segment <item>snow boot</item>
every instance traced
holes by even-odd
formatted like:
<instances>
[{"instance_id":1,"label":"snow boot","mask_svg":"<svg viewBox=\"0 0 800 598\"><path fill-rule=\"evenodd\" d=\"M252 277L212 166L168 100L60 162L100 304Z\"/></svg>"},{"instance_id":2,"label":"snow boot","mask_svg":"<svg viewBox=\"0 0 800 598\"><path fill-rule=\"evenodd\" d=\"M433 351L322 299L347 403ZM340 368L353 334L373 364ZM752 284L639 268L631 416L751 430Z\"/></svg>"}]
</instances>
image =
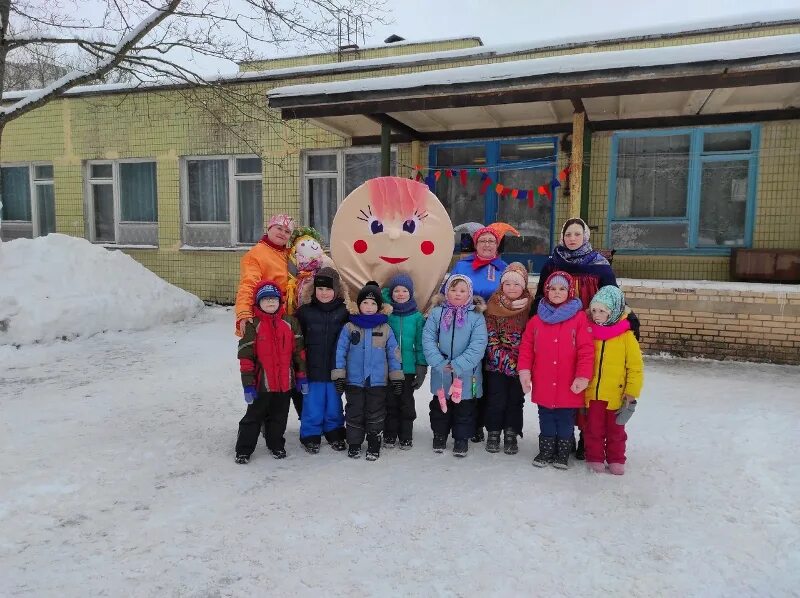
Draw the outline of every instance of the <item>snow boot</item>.
<instances>
[{"instance_id":1,"label":"snow boot","mask_svg":"<svg viewBox=\"0 0 800 598\"><path fill-rule=\"evenodd\" d=\"M532 464L537 467L544 467L553 462L555 451L556 441L555 437L547 437L539 435L539 452L535 457Z\"/></svg>"},{"instance_id":2,"label":"snow boot","mask_svg":"<svg viewBox=\"0 0 800 598\"><path fill-rule=\"evenodd\" d=\"M508 455L513 455L518 453L517 433L511 428L505 430L504 435L504 453Z\"/></svg>"},{"instance_id":3,"label":"snow boot","mask_svg":"<svg viewBox=\"0 0 800 598\"><path fill-rule=\"evenodd\" d=\"M348 451L348 457L354 459L359 459L361 456L361 445L351 444Z\"/></svg>"},{"instance_id":4,"label":"snow boot","mask_svg":"<svg viewBox=\"0 0 800 598\"><path fill-rule=\"evenodd\" d=\"M446 448L447 444L447 436L438 435L434 435L433 440L433 451L437 453L443 453Z\"/></svg>"},{"instance_id":5,"label":"snow boot","mask_svg":"<svg viewBox=\"0 0 800 598\"><path fill-rule=\"evenodd\" d=\"M301 443L306 451L310 454L315 454L319 453L321 440L320 436L308 436L310 437L300 438Z\"/></svg>"},{"instance_id":6,"label":"snow boot","mask_svg":"<svg viewBox=\"0 0 800 598\"><path fill-rule=\"evenodd\" d=\"M559 438L557 441L557 449L553 465L555 468L562 469L569 469L569 459L571 452L571 447L574 440L570 438Z\"/></svg>"},{"instance_id":7,"label":"snow boot","mask_svg":"<svg viewBox=\"0 0 800 598\"><path fill-rule=\"evenodd\" d=\"M483 442L485 438L484 435L484 431L482 427L478 428L473 436L470 440L474 443L478 443Z\"/></svg>"},{"instance_id":8,"label":"snow boot","mask_svg":"<svg viewBox=\"0 0 800 598\"><path fill-rule=\"evenodd\" d=\"M584 438L581 430L579 433L579 439L575 451L575 458L578 460L585 460L585 447Z\"/></svg>"},{"instance_id":9,"label":"snow boot","mask_svg":"<svg viewBox=\"0 0 800 598\"><path fill-rule=\"evenodd\" d=\"M469 445L469 441L466 439L455 439L454 442L453 451L453 455L457 457L466 457L468 451Z\"/></svg>"},{"instance_id":10,"label":"snow boot","mask_svg":"<svg viewBox=\"0 0 800 598\"><path fill-rule=\"evenodd\" d=\"M625 469L624 464L620 463L609 463L608 467L611 474L616 475L624 475Z\"/></svg>"},{"instance_id":11,"label":"snow boot","mask_svg":"<svg viewBox=\"0 0 800 598\"><path fill-rule=\"evenodd\" d=\"M394 448L397 444L397 439L396 437L388 436L384 436L383 442L383 446L388 449Z\"/></svg>"},{"instance_id":12,"label":"snow boot","mask_svg":"<svg viewBox=\"0 0 800 598\"><path fill-rule=\"evenodd\" d=\"M373 461L377 460L380 456L381 440L381 436L378 434L367 434L367 444L366 461Z\"/></svg>"},{"instance_id":13,"label":"snow boot","mask_svg":"<svg viewBox=\"0 0 800 598\"><path fill-rule=\"evenodd\" d=\"M500 450L500 431L488 431L488 434L485 447L485 450L490 453L498 453Z\"/></svg>"},{"instance_id":14,"label":"snow boot","mask_svg":"<svg viewBox=\"0 0 800 598\"><path fill-rule=\"evenodd\" d=\"M242 454L237 454L235 458L235 462L238 464L248 464L250 459L250 455Z\"/></svg>"},{"instance_id":15,"label":"snow boot","mask_svg":"<svg viewBox=\"0 0 800 598\"><path fill-rule=\"evenodd\" d=\"M399 448L402 450L409 450L413 447L413 443L412 439L408 438L410 439L403 439L399 441Z\"/></svg>"},{"instance_id":16,"label":"snow boot","mask_svg":"<svg viewBox=\"0 0 800 598\"><path fill-rule=\"evenodd\" d=\"M284 448L279 448L275 449L271 449L270 452L275 459L283 459L287 457L287 454Z\"/></svg>"},{"instance_id":17,"label":"snow boot","mask_svg":"<svg viewBox=\"0 0 800 598\"><path fill-rule=\"evenodd\" d=\"M330 442L330 446L333 450L338 452L343 451L347 449L347 445L345 441L343 440L336 440L332 442Z\"/></svg>"},{"instance_id":18,"label":"snow boot","mask_svg":"<svg viewBox=\"0 0 800 598\"><path fill-rule=\"evenodd\" d=\"M587 462L589 469L595 473L605 473L605 464L601 462Z\"/></svg>"}]
</instances>

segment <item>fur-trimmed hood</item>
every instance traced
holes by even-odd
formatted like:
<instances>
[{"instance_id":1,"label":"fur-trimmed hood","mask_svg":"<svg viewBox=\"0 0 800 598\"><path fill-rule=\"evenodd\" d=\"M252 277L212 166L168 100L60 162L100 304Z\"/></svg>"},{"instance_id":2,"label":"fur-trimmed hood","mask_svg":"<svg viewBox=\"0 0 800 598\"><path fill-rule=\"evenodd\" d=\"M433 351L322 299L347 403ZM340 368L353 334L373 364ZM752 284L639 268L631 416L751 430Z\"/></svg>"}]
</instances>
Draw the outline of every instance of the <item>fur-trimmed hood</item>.
<instances>
[{"instance_id":1,"label":"fur-trimmed hood","mask_svg":"<svg viewBox=\"0 0 800 598\"><path fill-rule=\"evenodd\" d=\"M360 312L356 303L349 298L350 297L345 296L344 301L349 314L354 315L358 315ZM381 309L377 312L388 316L393 312L393 308L390 303L384 302Z\"/></svg>"},{"instance_id":2,"label":"fur-trimmed hood","mask_svg":"<svg viewBox=\"0 0 800 598\"><path fill-rule=\"evenodd\" d=\"M317 275L321 274L331 276L333 280L333 286L335 294L335 298L343 298L347 303L347 298L343 288L339 274L333 267L325 266L319 270L316 274ZM302 290L299 304L304 305L312 302L315 287L312 279L312 284L304 286Z\"/></svg>"},{"instance_id":3,"label":"fur-trimmed hood","mask_svg":"<svg viewBox=\"0 0 800 598\"><path fill-rule=\"evenodd\" d=\"M476 312L481 314L485 312L487 308L486 302L481 296L477 295L473 295L472 300L473 305ZM432 310L432 308L446 303L446 297L443 293L439 293L432 298L430 306Z\"/></svg>"}]
</instances>

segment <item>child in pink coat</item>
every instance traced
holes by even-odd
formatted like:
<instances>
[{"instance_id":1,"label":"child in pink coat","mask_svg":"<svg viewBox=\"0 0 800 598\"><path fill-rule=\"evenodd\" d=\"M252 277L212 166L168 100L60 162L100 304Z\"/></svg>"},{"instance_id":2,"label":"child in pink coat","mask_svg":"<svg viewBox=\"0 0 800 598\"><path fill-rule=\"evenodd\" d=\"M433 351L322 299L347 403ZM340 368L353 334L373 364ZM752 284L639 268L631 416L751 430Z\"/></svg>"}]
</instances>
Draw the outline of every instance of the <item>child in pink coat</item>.
<instances>
[{"instance_id":1,"label":"child in pink coat","mask_svg":"<svg viewBox=\"0 0 800 598\"><path fill-rule=\"evenodd\" d=\"M526 395L532 391L532 401L538 405L540 430L539 451L533 461L533 466L544 467L551 463L557 468L568 469L576 410L585 406L583 394L593 374L594 358L594 344L591 325L583 310L581 300L576 298L572 276L564 271L555 271L545 281L545 294L537 309L537 313L528 323L522 338L518 364L520 382Z\"/></svg>"}]
</instances>

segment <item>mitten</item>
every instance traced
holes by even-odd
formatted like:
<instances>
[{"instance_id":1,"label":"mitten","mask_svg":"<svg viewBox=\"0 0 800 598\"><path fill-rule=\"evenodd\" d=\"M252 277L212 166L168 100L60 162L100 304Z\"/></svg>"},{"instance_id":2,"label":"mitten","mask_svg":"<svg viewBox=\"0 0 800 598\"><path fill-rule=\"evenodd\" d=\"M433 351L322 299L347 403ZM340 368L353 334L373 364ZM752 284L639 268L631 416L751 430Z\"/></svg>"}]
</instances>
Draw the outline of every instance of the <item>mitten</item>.
<instances>
[{"instance_id":1,"label":"mitten","mask_svg":"<svg viewBox=\"0 0 800 598\"><path fill-rule=\"evenodd\" d=\"M443 388L440 388L437 392L437 396L440 408L443 413L447 413L447 402Z\"/></svg>"},{"instance_id":2,"label":"mitten","mask_svg":"<svg viewBox=\"0 0 800 598\"><path fill-rule=\"evenodd\" d=\"M341 395L344 392L346 383L345 379L341 378L337 379L334 383L337 394Z\"/></svg>"},{"instance_id":3,"label":"mitten","mask_svg":"<svg viewBox=\"0 0 800 598\"><path fill-rule=\"evenodd\" d=\"M630 419L634 414L637 402L635 399L631 400L630 401L626 399L625 404L619 409L615 413L617 414L616 421L617 425L625 425Z\"/></svg>"},{"instance_id":4,"label":"mitten","mask_svg":"<svg viewBox=\"0 0 800 598\"><path fill-rule=\"evenodd\" d=\"M395 396L399 396L402 394L403 386L403 381L399 380L393 380L391 382L393 395Z\"/></svg>"},{"instance_id":5,"label":"mitten","mask_svg":"<svg viewBox=\"0 0 800 598\"><path fill-rule=\"evenodd\" d=\"M463 387L463 381L459 378L455 378L449 390L449 394L451 399L453 403L457 404L461 401L462 397Z\"/></svg>"},{"instance_id":6,"label":"mitten","mask_svg":"<svg viewBox=\"0 0 800 598\"><path fill-rule=\"evenodd\" d=\"M248 405L253 403L257 396L256 390L254 386L245 386L243 390L244 398L245 401Z\"/></svg>"},{"instance_id":7,"label":"mitten","mask_svg":"<svg viewBox=\"0 0 800 598\"><path fill-rule=\"evenodd\" d=\"M427 373L427 369L428 369L426 365L416 365L416 371L415 378L413 384L413 389L417 390L421 388L426 378Z\"/></svg>"}]
</instances>

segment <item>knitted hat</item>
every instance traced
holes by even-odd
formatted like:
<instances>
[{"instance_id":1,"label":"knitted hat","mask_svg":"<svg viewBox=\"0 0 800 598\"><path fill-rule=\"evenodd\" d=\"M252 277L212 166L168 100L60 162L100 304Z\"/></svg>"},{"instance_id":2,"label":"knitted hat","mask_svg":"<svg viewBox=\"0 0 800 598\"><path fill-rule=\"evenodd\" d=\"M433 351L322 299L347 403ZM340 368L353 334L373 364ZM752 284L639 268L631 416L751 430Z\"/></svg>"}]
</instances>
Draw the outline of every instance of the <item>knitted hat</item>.
<instances>
[{"instance_id":1,"label":"knitted hat","mask_svg":"<svg viewBox=\"0 0 800 598\"><path fill-rule=\"evenodd\" d=\"M389 290L389 294L391 295L397 286L401 286L407 289L413 297L414 291L414 285L413 281L409 275L405 273L398 273L390 279L387 285L386 285Z\"/></svg>"},{"instance_id":2,"label":"knitted hat","mask_svg":"<svg viewBox=\"0 0 800 598\"><path fill-rule=\"evenodd\" d=\"M583 231L583 242L585 243L589 241L590 237L590 230L587 224L580 218L571 218L566 221L562 227L561 232L561 243L564 244L564 238L567 228L573 224L578 224L582 227Z\"/></svg>"},{"instance_id":3,"label":"knitted hat","mask_svg":"<svg viewBox=\"0 0 800 598\"><path fill-rule=\"evenodd\" d=\"M501 277L501 284L507 280L516 280L523 288L526 288L528 284L528 274L527 270L521 262L511 262L504 271Z\"/></svg>"},{"instance_id":4,"label":"knitted hat","mask_svg":"<svg viewBox=\"0 0 800 598\"><path fill-rule=\"evenodd\" d=\"M256 301L257 303L261 301L261 299L268 298L276 298L280 300L282 296L281 291L277 285L271 281L269 281L261 284L257 291L256 296Z\"/></svg>"},{"instance_id":5,"label":"knitted hat","mask_svg":"<svg viewBox=\"0 0 800 598\"><path fill-rule=\"evenodd\" d=\"M383 305L383 301L379 284L374 281L368 281L359 292L357 298L357 306L360 306L363 301L367 299L372 299L377 305L378 310L380 311Z\"/></svg>"},{"instance_id":6,"label":"knitted hat","mask_svg":"<svg viewBox=\"0 0 800 598\"><path fill-rule=\"evenodd\" d=\"M268 220L267 230L274 226L279 225L283 226L287 228L292 232L294 231L295 225L294 219L289 216L285 214L275 214Z\"/></svg>"},{"instance_id":7,"label":"knitted hat","mask_svg":"<svg viewBox=\"0 0 800 598\"><path fill-rule=\"evenodd\" d=\"M486 226L479 229L473 233L473 242L475 246L477 246L478 240L481 236L487 234L491 234L496 240L499 243L502 237L499 233L490 226Z\"/></svg>"},{"instance_id":8,"label":"knitted hat","mask_svg":"<svg viewBox=\"0 0 800 598\"><path fill-rule=\"evenodd\" d=\"M591 300L590 305L600 305L610 312L609 319L602 325L611 325L616 323L621 317L625 308L625 302L624 295L620 289L612 285L608 285L600 288Z\"/></svg>"}]
</instances>

